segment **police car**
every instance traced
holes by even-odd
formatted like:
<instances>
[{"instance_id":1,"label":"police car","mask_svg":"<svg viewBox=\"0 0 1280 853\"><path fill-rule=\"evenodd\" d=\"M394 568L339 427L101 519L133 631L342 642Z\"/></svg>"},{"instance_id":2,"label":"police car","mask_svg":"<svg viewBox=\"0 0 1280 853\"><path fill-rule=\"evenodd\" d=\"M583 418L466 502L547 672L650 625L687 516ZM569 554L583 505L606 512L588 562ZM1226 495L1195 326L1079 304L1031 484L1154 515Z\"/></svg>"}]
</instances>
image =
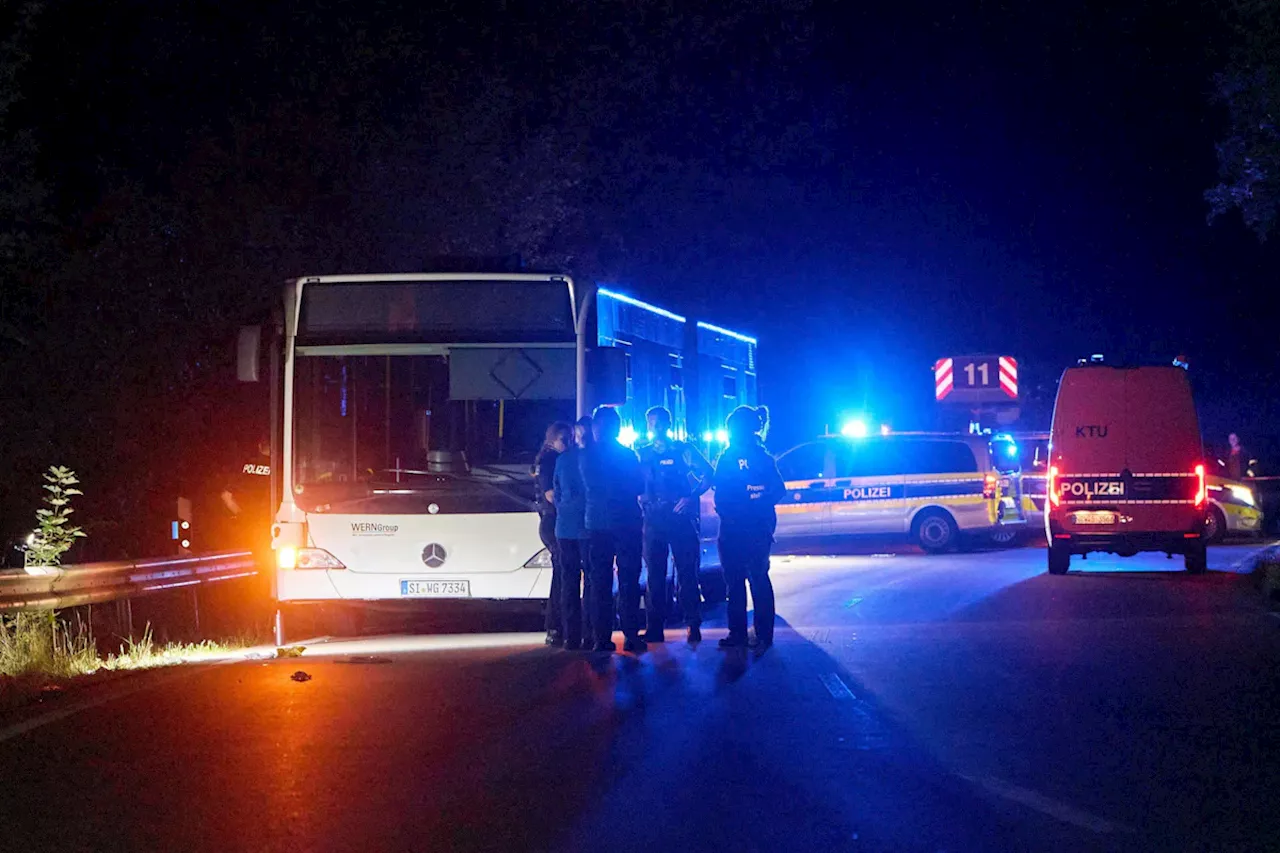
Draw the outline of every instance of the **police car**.
<instances>
[{"instance_id":1,"label":"police car","mask_svg":"<svg viewBox=\"0 0 1280 853\"><path fill-rule=\"evenodd\" d=\"M1207 543L1212 544L1220 542L1228 536L1241 535L1261 536L1264 529L1264 513L1259 507L1258 497L1253 488L1245 483L1211 474L1206 477L1207 501L1204 535ZM1009 440L1016 443L1021 464L1021 489L1023 512L1030 530L1042 530L1046 497L1049 433L1023 433L1009 435Z\"/></svg>"},{"instance_id":2,"label":"police car","mask_svg":"<svg viewBox=\"0 0 1280 853\"><path fill-rule=\"evenodd\" d=\"M1239 535L1262 536L1264 515L1258 505L1257 496L1252 488L1245 483L1209 474L1206 479L1208 503L1204 532L1205 541L1211 544L1222 541L1227 535Z\"/></svg>"},{"instance_id":3,"label":"police car","mask_svg":"<svg viewBox=\"0 0 1280 853\"><path fill-rule=\"evenodd\" d=\"M858 534L905 534L929 553L941 553L955 548L964 534L978 534L999 539L1026 528L1015 458L988 435L941 433L894 433L861 437L825 436L790 449L777 458L788 492L778 506L777 538Z\"/></svg>"}]
</instances>

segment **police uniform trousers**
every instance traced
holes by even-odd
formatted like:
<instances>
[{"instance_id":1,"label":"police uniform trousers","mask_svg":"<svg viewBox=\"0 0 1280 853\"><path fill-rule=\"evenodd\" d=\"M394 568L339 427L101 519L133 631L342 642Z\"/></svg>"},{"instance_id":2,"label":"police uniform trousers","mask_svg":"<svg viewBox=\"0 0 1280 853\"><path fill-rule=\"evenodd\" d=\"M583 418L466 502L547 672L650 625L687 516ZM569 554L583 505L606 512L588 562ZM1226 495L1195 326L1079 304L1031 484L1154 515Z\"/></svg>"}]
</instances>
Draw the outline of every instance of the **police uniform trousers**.
<instances>
[{"instance_id":1,"label":"police uniform trousers","mask_svg":"<svg viewBox=\"0 0 1280 853\"><path fill-rule=\"evenodd\" d=\"M769 559L773 536L769 525L753 520L734 521L722 518L718 543L727 590L727 619L730 636L745 637L747 632L747 597L746 584L750 583L754 609L754 625L758 640L772 643L775 620L775 597L769 574Z\"/></svg>"},{"instance_id":2,"label":"police uniform trousers","mask_svg":"<svg viewBox=\"0 0 1280 853\"><path fill-rule=\"evenodd\" d=\"M642 529L638 524L634 527L589 531L589 552L594 642L610 642L614 622L613 603L613 574L616 561L618 584L618 616L624 636L629 639L639 636L639 583L642 565Z\"/></svg>"},{"instance_id":3,"label":"police uniform trousers","mask_svg":"<svg viewBox=\"0 0 1280 853\"><path fill-rule=\"evenodd\" d=\"M701 624L701 599L698 581L699 553L699 542L696 516L663 512L646 517L644 529L644 562L648 569L648 581L645 593L645 604L648 630L657 633L663 630L667 613L669 598L667 587L668 553L674 561L680 605L686 622L691 628Z\"/></svg>"}]
</instances>

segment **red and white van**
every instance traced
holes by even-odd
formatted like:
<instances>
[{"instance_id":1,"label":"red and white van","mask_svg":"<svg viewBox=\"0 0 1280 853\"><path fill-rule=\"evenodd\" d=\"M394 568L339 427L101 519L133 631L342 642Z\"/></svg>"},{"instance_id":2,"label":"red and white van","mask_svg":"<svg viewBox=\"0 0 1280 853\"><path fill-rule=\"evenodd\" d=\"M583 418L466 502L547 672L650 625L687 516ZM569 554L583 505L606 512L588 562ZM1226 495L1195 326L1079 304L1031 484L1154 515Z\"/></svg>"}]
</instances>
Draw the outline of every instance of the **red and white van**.
<instances>
[{"instance_id":1,"label":"red and white van","mask_svg":"<svg viewBox=\"0 0 1280 853\"><path fill-rule=\"evenodd\" d=\"M1115 367L1095 361L1065 370L1060 382L1050 436L1045 523L1049 545L1048 566L1050 574L1066 574L1072 555L1100 551L1130 556L1143 550L1184 555L1186 570L1197 574L1207 570L1204 528L1207 494L1200 430L1186 371L1178 367Z\"/></svg>"}]
</instances>

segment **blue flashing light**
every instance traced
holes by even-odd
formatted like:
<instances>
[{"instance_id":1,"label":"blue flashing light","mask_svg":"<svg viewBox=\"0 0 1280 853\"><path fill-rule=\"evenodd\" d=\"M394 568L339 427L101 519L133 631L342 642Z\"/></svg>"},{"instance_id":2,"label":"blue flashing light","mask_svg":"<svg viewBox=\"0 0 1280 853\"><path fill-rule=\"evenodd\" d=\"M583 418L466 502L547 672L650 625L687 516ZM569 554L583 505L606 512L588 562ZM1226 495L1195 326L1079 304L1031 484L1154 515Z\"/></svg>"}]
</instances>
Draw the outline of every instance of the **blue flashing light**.
<instances>
[{"instance_id":1,"label":"blue flashing light","mask_svg":"<svg viewBox=\"0 0 1280 853\"><path fill-rule=\"evenodd\" d=\"M864 421L855 419L844 423L841 428L841 435L848 437L859 438L865 438L868 434L868 428Z\"/></svg>"},{"instance_id":2,"label":"blue flashing light","mask_svg":"<svg viewBox=\"0 0 1280 853\"><path fill-rule=\"evenodd\" d=\"M712 430L708 430L703 433L703 441L708 444L712 443L715 439L715 434Z\"/></svg>"},{"instance_id":3,"label":"blue flashing light","mask_svg":"<svg viewBox=\"0 0 1280 853\"><path fill-rule=\"evenodd\" d=\"M728 433L726 429L720 429L716 431L716 441L721 444L728 444Z\"/></svg>"},{"instance_id":4,"label":"blue flashing light","mask_svg":"<svg viewBox=\"0 0 1280 853\"><path fill-rule=\"evenodd\" d=\"M175 519L171 524L171 536L172 540L177 541L179 538L179 522Z\"/></svg>"},{"instance_id":5,"label":"blue flashing light","mask_svg":"<svg viewBox=\"0 0 1280 853\"><path fill-rule=\"evenodd\" d=\"M1011 457L1017 456L1018 450L1016 444L1010 443L1007 447L1006 454Z\"/></svg>"},{"instance_id":6,"label":"blue flashing light","mask_svg":"<svg viewBox=\"0 0 1280 853\"><path fill-rule=\"evenodd\" d=\"M601 287L597 291L599 295L614 299L629 305L648 311L657 315L683 323L687 322L685 317L679 315L633 297Z\"/></svg>"},{"instance_id":7,"label":"blue flashing light","mask_svg":"<svg viewBox=\"0 0 1280 853\"><path fill-rule=\"evenodd\" d=\"M755 338L702 321L698 321L697 327L714 333L723 335L749 344L756 345L757 341Z\"/></svg>"},{"instance_id":8,"label":"blue flashing light","mask_svg":"<svg viewBox=\"0 0 1280 853\"><path fill-rule=\"evenodd\" d=\"M633 447L638 438L638 432L630 425L624 425L621 429L617 439L620 443L627 447Z\"/></svg>"}]
</instances>

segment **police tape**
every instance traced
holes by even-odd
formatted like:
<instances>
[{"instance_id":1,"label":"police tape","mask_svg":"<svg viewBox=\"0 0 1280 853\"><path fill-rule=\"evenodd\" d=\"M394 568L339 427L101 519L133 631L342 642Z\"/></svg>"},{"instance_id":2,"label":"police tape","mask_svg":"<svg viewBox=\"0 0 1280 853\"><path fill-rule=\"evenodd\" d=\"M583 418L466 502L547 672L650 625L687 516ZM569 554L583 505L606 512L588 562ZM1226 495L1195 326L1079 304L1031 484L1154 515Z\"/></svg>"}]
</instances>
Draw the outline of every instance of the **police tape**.
<instances>
[{"instance_id":1,"label":"police tape","mask_svg":"<svg viewBox=\"0 0 1280 853\"><path fill-rule=\"evenodd\" d=\"M229 552L200 556L146 559L61 566L30 566L9 574L0 574L0 612L59 609L140 597L180 587L193 587L255 576L260 572L258 564L252 552Z\"/></svg>"}]
</instances>

